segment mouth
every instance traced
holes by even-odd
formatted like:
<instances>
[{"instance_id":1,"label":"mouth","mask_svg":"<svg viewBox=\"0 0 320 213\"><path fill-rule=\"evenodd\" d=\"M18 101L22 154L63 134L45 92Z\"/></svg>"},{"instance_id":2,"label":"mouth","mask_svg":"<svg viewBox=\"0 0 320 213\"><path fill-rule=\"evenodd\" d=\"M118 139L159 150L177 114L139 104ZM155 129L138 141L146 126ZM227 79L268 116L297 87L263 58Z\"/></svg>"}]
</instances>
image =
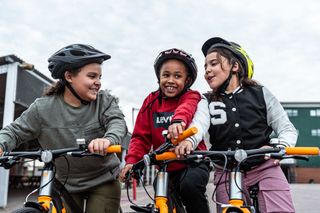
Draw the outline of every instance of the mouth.
<instances>
[{"instance_id":1,"label":"mouth","mask_svg":"<svg viewBox=\"0 0 320 213\"><path fill-rule=\"evenodd\" d=\"M209 76L207 77L207 81L210 81L215 78L215 75L211 76Z\"/></svg>"},{"instance_id":2,"label":"mouth","mask_svg":"<svg viewBox=\"0 0 320 213\"><path fill-rule=\"evenodd\" d=\"M172 92L176 90L176 87L170 86L166 86L165 89L170 92L171 91Z\"/></svg>"},{"instance_id":3,"label":"mouth","mask_svg":"<svg viewBox=\"0 0 320 213\"><path fill-rule=\"evenodd\" d=\"M90 90L93 94L97 95L95 94L99 94L98 93L100 89L101 88L91 88Z\"/></svg>"}]
</instances>

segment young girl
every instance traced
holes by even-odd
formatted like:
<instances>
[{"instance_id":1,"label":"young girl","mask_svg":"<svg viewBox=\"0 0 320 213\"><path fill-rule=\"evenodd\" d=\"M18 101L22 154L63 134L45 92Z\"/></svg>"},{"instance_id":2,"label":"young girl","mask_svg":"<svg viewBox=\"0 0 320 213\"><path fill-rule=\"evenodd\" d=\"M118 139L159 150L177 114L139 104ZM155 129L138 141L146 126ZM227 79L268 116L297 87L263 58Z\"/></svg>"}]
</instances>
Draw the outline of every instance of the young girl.
<instances>
[{"instance_id":1,"label":"young girl","mask_svg":"<svg viewBox=\"0 0 320 213\"><path fill-rule=\"evenodd\" d=\"M63 183L67 179L65 186L81 207L84 195L88 197L87 212L92 213L100 212L117 213L120 205L120 184L117 178L119 171L119 161L115 154L108 154L104 151L110 144L120 144L126 132L124 117L118 106L114 97L104 91L99 91L101 86L100 80L102 72L101 66L102 62L110 58L110 56L88 45L78 44L73 44L60 49L49 58L49 70L54 78L60 80L47 91L44 97L38 99L18 118L14 122L0 130L0 152L12 150L22 143L37 139L43 149L57 149L77 146L76 139L83 137L88 144L89 152L95 152L105 156L100 158L96 157L74 158L68 156L68 162L63 158L56 159L57 173L56 178Z\"/></svg>"},{"instance_id":2,"label":"young girl","mask_svg":"<svg viewBox=\"0 0 320 213\"><path fill-rule=\"evenodd\" d=\"M144 154L147 154L151 148L156 149L165 142L161 131L168 129L170 134L180 132L191 122L193 115L196 110L197 104L200 100L200 93L189 89L196 79L197 73L197 68L194 59L187 53L181 50L174 48L161 52L155 61L154 67L159 84L159 89L147 96L138 114L129 147L128 153L126 156L126 165L121 173L121 179L124 180L125 175L132 167L132 165L142 159ZM207 164L201 164L196 167L187 167L183 164L177 163L171 163L168 168L170 183L174 186L181 197L183 203L186 207L187 212L192 213L204 213L209 212L208 203L205 195L207 182L209 177L209 169ZM202 141L198 146L186 141L175 148L179 150L189 151L196 148L204 150L207 149Z\"/></svg>"},{"instance_id":3,"label":"young girl","mask_svg":"<svg viewBox=\"0 0 320 213\"><path fill-rule=\"evenodd\" d=\"M272 95L268 89L251 79L254 71L252 61L242 47L235 43L227 41L221 38L215 37L206 41L202 47L202 51L205 56L205 78L212 91L205 94L205 98L199 103L198 108L193 121L191 125L200 127L197 135L186 140L192 140L195 144L203 138L205 133L209 130L211 150L246 149L254 149L266 147L270 145L270 135L274 131L282 145L287 146L294 146L297 139L297 134L295 129L278 100ZM244 178L244 186L248 189L249 187L258 183L260 191L258 196L260 209L260 212L294 212L294 209L290 192L289 185L280 167L278 160L252 159L245 162L248 170ZM216 201L223 203L228 203L228 196L225 182L227 178L223 178L217 187ZM216 165L214 183L217 184L222 174L221 165Z\"/></svg>"}]
</instances>

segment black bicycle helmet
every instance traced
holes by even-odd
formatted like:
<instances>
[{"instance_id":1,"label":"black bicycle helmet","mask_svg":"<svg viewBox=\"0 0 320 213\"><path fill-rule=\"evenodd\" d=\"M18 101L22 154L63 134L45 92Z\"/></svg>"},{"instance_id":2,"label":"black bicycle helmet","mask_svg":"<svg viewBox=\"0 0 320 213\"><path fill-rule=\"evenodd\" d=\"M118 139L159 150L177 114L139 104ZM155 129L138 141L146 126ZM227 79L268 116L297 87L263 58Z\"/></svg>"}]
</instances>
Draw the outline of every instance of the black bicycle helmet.
<instances>
[{"instance_id":1,"label":"black bicycle helmet","mask_svg":"<svg viewBox=\"0 0 320 213\"><path fill-rule=\"evenodd\" d=\"M51 73L51 76L55 79L63 79L64 72L69 69L71 70L79 68L87 64L92 63L101 63L106 60L111 58L111 56L104 53L96 49L89 45L81 44L73 44L65 47L61 49L52 55L48 60L49 63L48 68Z\"/></svg>"},{"instance_id":2,"label":"black bicycle helmet","mask_svg":"<svg viewBox=\"0 0 320 213\"><path fill-rule=\"evenodd\" d=\"M251 79L253 75L254 71L254 66L253 62L248 55L244 49L238 44L234 42L230 42L223 39L219 37L214 37L209 39L203 44L202 49L204 56L206 56L209 50L216 47L218 48L221 47L229 50L233 53L235 57L239 59L243 66L245 70L245 76Z\"/></svg>"},{"instance_id":3,"label":"black bicycle helmet","mask_svg":"<svg viewBox=\"0 0 320 213\"><path fill-rule=\"evenodd\" d=\"M192 80L187 86L189 89L195 81L197 77L197 72L198 72L196 64L194 59L191 54L189 54L181 49L173 48L161 52L156 59L154 63L154 67L157 78L159 81L160 75L160 68L164 61L165 61L169 59L176 59L183 62L187 67L189 74Z\"/></svg>"}]
</instances>

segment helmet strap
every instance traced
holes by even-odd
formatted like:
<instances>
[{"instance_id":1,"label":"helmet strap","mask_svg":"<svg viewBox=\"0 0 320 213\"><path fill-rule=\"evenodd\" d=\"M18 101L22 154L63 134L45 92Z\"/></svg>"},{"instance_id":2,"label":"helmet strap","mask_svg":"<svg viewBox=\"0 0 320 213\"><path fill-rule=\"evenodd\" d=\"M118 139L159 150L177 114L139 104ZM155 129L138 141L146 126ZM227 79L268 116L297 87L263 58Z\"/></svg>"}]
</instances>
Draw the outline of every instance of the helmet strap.
<instances>
[{"instance_id":1,"label":"helmet strap","mask_svg":"<svg viewBox=\"0 0 320 213\"><path fill-rule=\"evenodd\" d=\"M79 96L73 88L68 81L65 80L65 84L74 96L79 100L80 100L80 102L84 105L88 105L90 102L83 99Z\"/></svg>"},{"instance_id":2,"label":"helmet strap","mask_svg":"<svg viewBox=\"0 0 320 213\"><path fill-rule=\"evenodd\" d=\"M224 81L224 82L218 89L218 93L225 93L226 90L229 85L233 74L232 70L234 66L234 63L231 67L228 78Z\"/></svg>"}]
</instances>

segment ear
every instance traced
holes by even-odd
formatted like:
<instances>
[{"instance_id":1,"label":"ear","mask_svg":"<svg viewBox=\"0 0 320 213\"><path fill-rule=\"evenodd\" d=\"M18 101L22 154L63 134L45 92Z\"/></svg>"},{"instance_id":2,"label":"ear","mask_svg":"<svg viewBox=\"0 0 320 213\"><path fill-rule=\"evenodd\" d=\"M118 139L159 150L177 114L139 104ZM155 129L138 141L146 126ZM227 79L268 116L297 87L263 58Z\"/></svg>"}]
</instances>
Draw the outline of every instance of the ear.
<instances>
[{"instance_id":1,"label":"ear","mask_svg":"<svg viewBox=\"0 0 320 213\"><path fill-rule=\"evenodd\" d=\"M65 71L64 76L65 80L70 83L72 83L72 76L73 76L71 72L69 71Z\"/></svg>"},{"instance_id":2,"label":"ear","mask_svg":"<svg viewBox=\"0 0 320 213\"><path fill-rule=\"evenodd\" d=\"M235 62L232 68L232 71L236 73L239 72L239 66L238 62Z\"/></svg>"},{"instance_id":3,"label":"ear","mask_svg":"<svg viewBox=\"0 0 320 213\"><path fill-rule=\"evenodd\" d=\"M188 76L185 82L185 85L187 85L191 84L192 80L193 79L189 76Z\"/></svg>"}]
</instances>

